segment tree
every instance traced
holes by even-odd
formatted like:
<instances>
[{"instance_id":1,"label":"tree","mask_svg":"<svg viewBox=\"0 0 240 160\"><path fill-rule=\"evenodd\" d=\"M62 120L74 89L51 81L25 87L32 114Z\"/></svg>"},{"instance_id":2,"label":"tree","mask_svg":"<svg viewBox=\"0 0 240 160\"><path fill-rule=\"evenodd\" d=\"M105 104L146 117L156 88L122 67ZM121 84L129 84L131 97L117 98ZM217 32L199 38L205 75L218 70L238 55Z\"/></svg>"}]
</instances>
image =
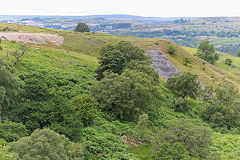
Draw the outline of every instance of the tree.
<instances>
[{"instance_id":1,"label":"tree","mask_svg":"<svg viewBox=\"0 0 240 160\"><path fill-rule=\"evenodd\" d=\"M144 56L144 51L138 47L137 47L133 45L130 42L122 41L115 45L108 45L104 47L100 50L100 54L99 61L100 65L97 69L96 71L98 80L102 79L104 76L104 72L111 72L120 74L122 73L124 68L126 67L129 62L133 60L138 61L144 61L149 64L151 63L150 59L151 58L145 55Z\"/></svg>"},{"instance_id":2,"label":"tree","mask_svg":"<svg viewBox=\"0 0 240 160\"><path fill-rule=\"evenodd\" d=\"M4 123L0 123L0 139L2 138L6 140L8 142L10 142L18 140L20 138L28 135L28 131L24 125L19 123L9 122L11 121L5 121Z\"/></svg>"},{"instance_id":3,"label":"tree","mask_svg":"<svg viewBox=\"0 0 240 160\"><path fill-rule=\"evenodd\" d=\"M184 119L177 119L169 122L166 126L166 130L160 131L158 136L158 140L155 143L155 148L158 150L161 146L161 144L165 142L170 143L173 147L177 143L181 143L184 147L186 151L188 151L190 156L197 158L203 159L207 158L209 154L209 150L212 143L211 140L211 134L212 136L210 129L204 126L200 126L192 123L188 120ZM184 153L183 149L181 152Z\"/></svg>"},{"instance_id":4,"label":"tree","mask_svg":"<svg viewBox=\"0 0 240 160\"><path fill-rule=\"evenodd\" d=\"M189 155L189 154L181 143L177 142L172 144L165 142L159 145L157 150L156 150L152 156L152 159L155 160L192 160L192 159Z\"/></svg>"},{"instance_id":5,"label":"tree","mask_svg":"<svg viewBox=\"0 0 240 160\"><path fill-rule=\"evenodd\" d=\"M0 113L1 119L2 121L6 119L7 119L9 110L12 108L14 103L16 99L18 88L18 84L16 79L11 72L12 71L11 67L0 59L0 97Z\"/></svg>"},{"instance_id":6,"label":"tree","mask_svg":"<svg viewBox=\"0 0 240 160\"><path fill-rule=\"evenodd\" d=\"M93 120L97 115L96 116L97 111L98 103L94 97L90 95L86 94L81 94L83 95L79 95L73 98L71 102L73 105L75 112L75 116L79 117L84 124L85 126L90 125L93 121Z\"/></svg>"},{"instance_id":7,"label":"tree","mask_svg":"<svg viewBox=\"0 0 240 160\"><path fill-rule=\"evenodd\" d=\"M166 87L170 89L173 93L180 97L184 98L187 96L191 98L196 98L197 95L200 88L200 83L197 78L198 78L198 76L189 72L182 72L184 73L179 73L174 77L170 77L167 81Z\"/></svg>"},{"instance_id":8,"label":"tree","mask_svg":"<svg viewBox=\"0 0 240 160\"><path fill-rule=\"evenodd\" d=\"M239 51L236 53L237 57L240 57L240 51Z\"/></svg>"},{"instance_id":9,"label":"tree","mask_svg":"<svg viewBox=\"0 0 240 160\"><path fill-rule=\"evenodd\" d=\"M73 152L74 152L74 150L68 151L68 147L70 149L77 147L72 145L70 141L63 135L61 135L49 129L37 129L28 137L24 137L15 142L10 143L10 145L13 151L15 151L18 155L18 159L37 160L47 159L52 160L68 160L75 155L76 156ZM77 153L78 157L77 158L81 159L81 154ZM79 152L81 150L79 150L75 152Z\"/></svg>"},{"instance_id":10,"label":"tree","mask_svg":"<svg viewBox=\"0 0 240 160\"><path fill-rule=\"evenodd\" d=\"M224 63L230 66L232 65L233 60L229 58L228 58L226 59L225 59Z\"/></svg>"},{"instance_id":11,"label":"tree","mask_svg":"<svg viewBox=\"0 0 240 160\"><path fill-rule=\"evenodd\" d=\"M158 88L154 85L152 77L151 77L144 73L126 69L121 75L115 74L109 74L104 78L93 85L90 90L99 103L102 110L110 114L113 119L119 119L123 121L131 121L135 120L144 109L151 101L152 97L159 94Z\"/></svg>"},{"instance_id":12,"label":"tree","mask_svg":"<svg viewBox=\"0 0 240 160\"><path fill-rule=\"evenodd\" d=\"M210 94L215 96L209 96L211 97L203 99L206 101L206 105L202 110L200 113L204 120L208 122L214 128L218 128L224 132L226 132L226 130L230 130L235 128L240 131L240 111L239 92L236 86L230 82L226 81L222 82L222 83L218 84L216 88L214 88Z\"/></svg>"},{"instance_id":13,"label":"tree","mask_svg":"<svg viewBox=\"0 0 240 160\"><path fill-rule=\"evenodd\" d=\"M85 23L82 22L78 23L78 24L74 30L76 32L90 32L90 30L87 24Z\"/></svg>"},{"instance_id":14,"label":"tree","mask_svg":"<svg viewBox=\"0 0 240 160\"><path fill-rule=\"evenodd\" d=\"M167 50L170 55L175 55L176 51L176 47L172 45L169 45Z\"/></svg>"},{"instance_id":15,"label":"tree","mask_svg":"<svg viewBox=\"0 0 240 160\"><path fill-rule=\"evenodd\" d=\"M150 134L149 129L150 125L149 118L147 114L144 114L140 115L137 122L137 127L136 125L135 130L136 137L137 137L139 142L143 143L144 142L149 142L150 140Z\"/></svg>"},{"instance_id":16,"label":"tree","mask_svg":"<svg viewBox=\"0 0 240 160\"><path fill-rule=\"evenodd\" d=\"M215 48L214 47L208 40L205 40L201 42L200 43L198 47L198 50L196 56L202 59L203 59L208 62L212 64L214 64L219 58L218 54L215 52Z\"/></svg>"}]
</instances>

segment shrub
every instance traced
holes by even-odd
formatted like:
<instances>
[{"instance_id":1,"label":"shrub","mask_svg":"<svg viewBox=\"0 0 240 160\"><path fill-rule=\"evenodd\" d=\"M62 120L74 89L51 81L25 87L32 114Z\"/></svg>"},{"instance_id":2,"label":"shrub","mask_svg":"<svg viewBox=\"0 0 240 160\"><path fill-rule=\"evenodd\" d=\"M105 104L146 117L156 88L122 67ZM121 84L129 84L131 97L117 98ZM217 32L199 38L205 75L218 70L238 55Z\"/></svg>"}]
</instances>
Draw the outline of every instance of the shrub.
<instances>
[{"instance_id":1,"label":"shrub","mask_svg":"<svg viewBox=\"0 0 240 160\"><path fill-rule=\"evenodd\" d=\"M28 135L28 131L25 126L19 123L9 122L11 121L5 121L4 123L0 123L0 138L2 138L6 140L8 142L10 142L18 140L20 138Z\"/></svg>"},{"instance_id":2,"label":"shrub","mask_svg":"<svg viewBox=\"0 0 240 160\"><path fill-rule=\"evenodd\" d=\"M200 83L197 78L198 78L198 76L189 72L182 72L184 73L179 73L174 77L172 77L168 78L166 85L166 87L170 89L173 93L180 97L184 98L187 96L191 98L196 98L196 97L198 94L200 87Z\"/></svg>"},{"instance_id":3,"label":"shrub","mask_svg":"<svg viewBox=\"0 0 240 160\"><path fill-rule=\"evenodd\" d=\"M167 50L170 55L175 55L176 51L176 47L172 45L169 45Z\"/></svg>"},{"instance_id":4,"label":"shrub","mask_svg":"<svg viewBox=\"0 0 240 160\"><path fill-rule=\"evenodd\" d=\"M76 27L74 30L76 32L90 32L90 30L87 24L86 24L82 22L80 22Z\"/></svg>"},{"instance_id":5,"label":"shrub","mask_svg":"<svg viewBox=\"0 0 240 160\"><path fill-rule=\"evenodd\" d=\"M225 59L224 63L230 66L232 65L233 60L229 58L228 58L226 59Z\"/></svg>"}]
</instances>

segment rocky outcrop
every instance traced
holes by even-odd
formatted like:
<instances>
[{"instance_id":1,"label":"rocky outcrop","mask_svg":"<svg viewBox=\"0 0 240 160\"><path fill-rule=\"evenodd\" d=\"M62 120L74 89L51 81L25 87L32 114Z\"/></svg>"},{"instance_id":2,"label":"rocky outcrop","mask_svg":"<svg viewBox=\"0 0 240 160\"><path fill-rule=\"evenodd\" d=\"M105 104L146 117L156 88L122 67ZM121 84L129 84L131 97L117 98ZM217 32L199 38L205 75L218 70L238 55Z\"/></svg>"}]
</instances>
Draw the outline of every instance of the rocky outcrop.
<instances>
[{"instance_id":1,"label":"rocky outcrop","mask_svg":"<svg viewBox=\"0 0 240 160\"><path fill-rule=\"evenodd\" d=\"M156 72L158 72L160 77L166 79L170 78L168 77L172 77L174 76L176 72L180 72L180 69L173 65L171 62L163 53L156 49L153 49L151 50L145 54L148 55L152 56L152 62L151 67L153 67L154 68Z\"/></svg>"}]
</instances>

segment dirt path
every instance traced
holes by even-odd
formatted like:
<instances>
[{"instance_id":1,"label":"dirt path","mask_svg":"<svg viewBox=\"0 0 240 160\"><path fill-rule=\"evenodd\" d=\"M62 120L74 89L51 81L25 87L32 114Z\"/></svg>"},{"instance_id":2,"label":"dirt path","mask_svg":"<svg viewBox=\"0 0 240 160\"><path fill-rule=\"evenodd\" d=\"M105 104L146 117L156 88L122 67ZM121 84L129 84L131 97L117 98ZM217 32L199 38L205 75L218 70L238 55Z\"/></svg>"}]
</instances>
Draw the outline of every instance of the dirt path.
<instances>
[{"instance_id":1,"label":"dirt path","mask_svg":"<svg viewBox=\"0 0 240 160\"><path fill-rule=\"evenodd\" d=\"M169 77L173 77L176 72L180 72L180 69L173 65L169 59L162 53L158 50L157 49L153 49L151 50L145 54L148 55L152 56L152 61L151 68L152 66L155 70L155 71L159 73L159 76L165 79L168 79Z\"/></svg>"},{"instance_id":2,"label":"dirt path","mask_svg":"<svg viewBox=\"0 0 240 160\"><path fill-rule=\"evenodd\" d=\"M61 45L64 41L64 39L63 37L56 34L40 33L28 33L10 32L0 32L0 38L3 40L5 40L19 42L25 43L40 44L45 44L47 43L46 40L51 42L57 45Z\"/></svg>"}]
</instances>

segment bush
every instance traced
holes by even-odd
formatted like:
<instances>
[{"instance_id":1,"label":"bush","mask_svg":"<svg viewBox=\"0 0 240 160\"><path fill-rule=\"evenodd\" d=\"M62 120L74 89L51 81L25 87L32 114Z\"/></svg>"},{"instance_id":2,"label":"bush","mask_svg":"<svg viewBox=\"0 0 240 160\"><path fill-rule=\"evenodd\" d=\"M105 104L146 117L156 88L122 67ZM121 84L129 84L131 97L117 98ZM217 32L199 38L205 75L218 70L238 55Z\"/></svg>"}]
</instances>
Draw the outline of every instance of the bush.
<instances>
[{"instance_id":1,"label":"bush","mask_svg":"<svg viewBox=\"0 0 240 160\"><path fill-rule=\"evenodd\" d=\"M228 58L226 59L225 59L224 63L230 66L232 65L233 60L229 58Z\"/></svg>"},{"instance_id":2,"label":"bush","mask_svg":"<svg viewBox=\"0 0 240 160\"><path fill-rule=\"evenodd\" d=\"M198 47L198 50L196 56L202 59L203 59L208 62L212 64L214 64L219 58L218 54L215 52L215 48L214 47L208 40L205 40L201 42L200 43Z\"/></svg>"},{"instance_id":3,"label":"bush","mask_svg":"<svg viewBox=\"0 0 240 160\"><path fill-rule=\"evenodd\" d=\"M100 55L99 60L100 66L96 69L97 77L98 80L102 79L104 76L104 72L111 72L121 74L126 66L127 66L129 62L133 60L143 62L146 64L150 65L150 59L148 56L144 55L144 51L138 47L133 45L129 42L125 41L122 41L115 45L108 45L102 48L100 52Z\"/></svg>"},{"instance_id":4,"label":"bush","mask_svg":"<svg viewBox=\"0 0 240 160\"><path fill-rule=\"evenodd\" d=\"M18 155L18 159L37 160L47 159L54 160L67 160L71 157L77 158L81 159L83 153L78 153L83 151L79 145L73 144L63 135L61 135L49 129L37 129L28 137L26 137L22 138L15 142L10 143L10 145L13 151L15 151ZM71 151L67 150L71 148ZM78 150L75 149L78 148Z\"/></svg>"},{"instance_id":5,"label":"bush","mask_svg":"<svg viewBox=\"0 0 240 160\"><path fill-rule=\"evenodd\" d=\"M169 45L167 50L170 55L175 55L176 51L176 47L172 45Z\"/></svg>"},{"instance_id":6,"label":"bush","mask_svg":"<svg viewBox=\"0 0 240 160\"><path fill-rule=\"evenodd\" d=\"M173 107L174 111L179 112L187 112L191 110L191 108L188 103L188 102L185 98L179 97L178 97L174 99L174 102Z\"/></svg>"},{"instance_id":7,"label":"bush","mask_svg":"<svg viewBox=\"0 0 240 160\"><path fill-rule=\"evenodd\" d=\"M156 96L160 97L158 87L154 85L152 77L148 76L148 75L143 73L130 70L126 70L120 75L114 74L110 74L100 81L94 84L90 89L93 94L99 103L102 111L106 112L110 115L112 119L117 119L123 121L132 121L136 120L141 113L151 101L152 97Z\"/></svg>"},{"instance_id":8,"label":"bush","mask_svg":"<svg viewBox=\"0 0 240 160\"><path fill-rule=\"evenodd\" d=\"M184 73L179 73L174 77L172 77L168 78L166 85L166 87L170 89L174 94L183 98L187 97L187 96L191 98L196 98L197 94L198 95L200 87L200 83L197 78L198 78L198 76L189 72L182 72Z\"/></svg>"},{"instance_id":9,"label":"bush","mask_svg":"<svg viewBox=\"0 0 240 160\"><path fill-rule=\"evenodd\" d=\"M192 64L192 59L188 57L185 57L183 61L185 66L187 66L191 64Z\"/></svg>"},{"instance_id":10,"label":"bush","mask_svg":"<svg viewBox=\"0 0 240 160\"><path fill-rule=\"evenodd\" d=\"M86 24L82 22L80 22L76 27L74 30L76 32L90 32L90 30L87 24Z\"/></svg>"},{"instance_id":11,"label":"bush","mask_svg":"<svg viewBox=\"0 0 240 160\"><path fill-rule=\"evenodd\" d=\"M82 94L75 97L71 100L71 102L74 108L73 108L75 111L75 116L79 117L79 118L83 123L86 126L92 124L92 123L94 119L97 115L97 111L98 103L94 97L90 95L86 94Z\"/></svg>"},{"instance_id":12,"label":"bush","mask_svg":"<svg viewBox=\"0 0 240 160\"><path fill-rule=\"evenodd\" d=\"M184 160L191 160L193 159L189 156L189 152L187 152L182 144L178 142L172 144L168 143L165 142L165 143L160 144L159 149L156 150L152 156L152 160Z\"/></svg>"},{"instance_id":13,"label":"bush","mask_svg":"<svg viewBox=\"0 0 240 160\"><path fill-rule=\"evenodd\" d=\"M192 123L188 120L184 119L179 119L171 121L166 125L166 130L160 132L157 140L155 146L156 149L160 148L163 142L165 142L169 143L174 146L177 143L181 143L184 147L189 153L190 156L197 158L203 159L208 157L209 153L209 149L212 143L211 142L211 132L207 127L203 126L199 126Z\"/></svg>"},{"instance_id":14,"label":"bush","mask_svg":"<svg viewBox=\"0 0 240 160\"><path fill-rule=\"evenodd\" d=\"M4 123L0 123L0 138L2 138L6 140L8 142L10 142L18 140L20 138L28 135L28 131L25 126L19 123L9 122L11 121L5 121Z\"/></svg>"}]
</instances>

